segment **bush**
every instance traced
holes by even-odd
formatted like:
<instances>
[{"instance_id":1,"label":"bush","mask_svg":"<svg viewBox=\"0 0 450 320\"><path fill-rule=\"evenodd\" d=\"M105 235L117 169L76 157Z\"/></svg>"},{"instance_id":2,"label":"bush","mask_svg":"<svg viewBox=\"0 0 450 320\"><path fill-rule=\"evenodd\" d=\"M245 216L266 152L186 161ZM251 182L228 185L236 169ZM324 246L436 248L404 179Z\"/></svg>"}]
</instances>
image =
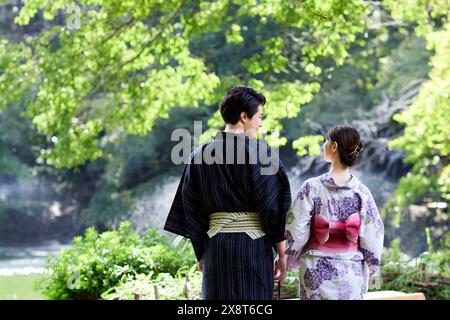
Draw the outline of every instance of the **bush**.
<instances>
[{"instance_id":1,"label":"bush","mask_svg":"<svg viewBox=\"0 0 450 320\"><path fill-rule=\"evenodd\" d=\"M390 248L385 250L383 254L382 265L382 271L383 283L380 290L390 290L399 291L407 293L416 292L420 292L424 293L427 299L450 299L450 273L449 269L450 261L450 248L444 243L439 251L434 251L431 245L428 251L422 253L417 257L412 259L406 255L400 252L400 241L398 239L393 241Z\"/></svg>"},{"instance_id":2,"label":"bush","mask_svg":"<svg viewBox=\"0 0 450 320\"><path fill-rule=\"evenodd\" d=\"M200 272L196 271L196 264L185 274L181 272L174 276L169 273L160 273L157 277L152 273L147 275L141 274L135 275L127 275L123 277L119 285L106 291L102 296L103 299L112 300L132 300L136 299L143 300L197 300L201 299L201 286L202 276Z\"/></svg>"},{"instance_id":3,"label":"bush","mask_svg":"<svg viewBox=\"0 0 450 320\"><path fill-rule=\"evenodd\" d=\"M159 234L156 230L150 230L142 237L136 232L132 230L131 223L127 221L122 223L117 230L110 231L99 234L94 228L87 229L84 236L75 237L71 247L63 250L57 258L49 258L46 265L45 277L37 284L38 288L47 299L100 299L102 293L118 285L126 277L131 277L139 274L150 275L156 277L161 273L166 273L172 276L182 275L179 270L183 270L187 273L186 266L196 265L194 256L188 241L182 240L177 243L175 247L167 237Z\"/></svg>"},{"instance_id":4,"label":"bush","mask_svg":"<svg viewBox=\"0 0 450 320\"><path fill-rule=\"evenodd\" d=\"M299 299L299 272L297 271L287 271L285 279L281 287L281 299ZM277 287L275 287L274 292L274 296L276 299L277 295Z\"/></svg>"}]
</instances>

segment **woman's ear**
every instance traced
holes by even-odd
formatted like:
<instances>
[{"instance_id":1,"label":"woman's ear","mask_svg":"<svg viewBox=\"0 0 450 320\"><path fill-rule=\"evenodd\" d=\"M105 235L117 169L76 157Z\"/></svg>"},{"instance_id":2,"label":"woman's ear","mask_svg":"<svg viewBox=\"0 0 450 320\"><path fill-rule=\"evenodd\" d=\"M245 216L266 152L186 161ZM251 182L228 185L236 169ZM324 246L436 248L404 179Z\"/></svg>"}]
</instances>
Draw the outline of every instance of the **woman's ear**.
<instances>
[{"instance_id":1,"label":"woman's ear","mask_svg":"<svg viewBox=\"0 0 450 320\"><path fill-rule=\"evenodd\" d=\"M338 146L337 142L333 142L332 148L333 152L336 152L338 148Z\"/></svg>"}]
</instances>

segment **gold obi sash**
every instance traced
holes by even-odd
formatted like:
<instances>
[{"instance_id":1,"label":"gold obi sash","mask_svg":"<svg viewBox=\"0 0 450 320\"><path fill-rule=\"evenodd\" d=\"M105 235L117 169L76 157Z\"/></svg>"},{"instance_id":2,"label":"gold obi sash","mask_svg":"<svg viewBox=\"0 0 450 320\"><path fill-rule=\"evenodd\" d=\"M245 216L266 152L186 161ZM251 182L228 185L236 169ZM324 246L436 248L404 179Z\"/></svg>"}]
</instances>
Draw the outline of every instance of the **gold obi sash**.
<instances>
[{"instance_id":1,"label":"gold obi sash","mask_svg":"<svg viewBox=\"0 0 450 320\"><path fill-rule=\"evenodd\" d=\"M244 232L248 235L254 240L259 238L265 235L262 225L261 219L259 214L251 212L217 212L210 215L210 223L208 232L208 236L211 238L219 233L237 233Z\"/></svg>"}]
</instances>

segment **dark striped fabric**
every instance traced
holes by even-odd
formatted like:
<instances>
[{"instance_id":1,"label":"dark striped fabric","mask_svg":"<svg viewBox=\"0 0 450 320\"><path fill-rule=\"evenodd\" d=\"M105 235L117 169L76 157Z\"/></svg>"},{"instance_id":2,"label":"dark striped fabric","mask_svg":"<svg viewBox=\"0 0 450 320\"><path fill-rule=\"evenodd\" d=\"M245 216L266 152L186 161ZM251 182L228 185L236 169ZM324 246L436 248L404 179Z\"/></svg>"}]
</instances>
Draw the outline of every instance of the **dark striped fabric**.
<instances>
[{"instance_id":1,"label":"dark striped fabric","mask_svg":"<svg viewBox=\"0 0 450 320\"><path fill-rule=\"evenodd\" d=\"M255 299L272 298L273 274L273 257L272 250L278 242L285 240L286 215L291 203L290 185L284 168L279 158L275 174L262 175L260 170L271 166L258 157L260 149L271 158L276 156L266 145L243 134L218 132L215 140L196 149L190 156L190 163L185 165L180 182L164 228L166 230L190 239L198 261L205 255L204 266L203 299ZM257 212L261 219L266 236L253 240L244 233L235 233L219 234L210 239L207 234L209 226L209 215L216 212L244 212ZM208 155L217 158L222 155L223 163L212 163L207 157L200 161L195 160L198 155ZM225 163L227 156L235 159L231 164ZM237 161L244 155L242 165ZM241 270L238 274L229 270ZM242 149L244 154L237 152ZM233 283L232 289L229 283ZM248 273L242 271L247 269Z\"/></svg>"},{"instance_id":2,"label":"dark striped fabric","mask_svg":"<svg viewBox=\"0 0 450 320\"><path fill-rule=\"evenodd\" d=\"M266 236L253 240L247 235L243 233L219 233L208 241L204 257L203 266L202 289L202 298L206 300L269 300L273 299L273 283L274 285L273 266L274 260L272 248L270 242Z\"/></svg>"}]
</instances>

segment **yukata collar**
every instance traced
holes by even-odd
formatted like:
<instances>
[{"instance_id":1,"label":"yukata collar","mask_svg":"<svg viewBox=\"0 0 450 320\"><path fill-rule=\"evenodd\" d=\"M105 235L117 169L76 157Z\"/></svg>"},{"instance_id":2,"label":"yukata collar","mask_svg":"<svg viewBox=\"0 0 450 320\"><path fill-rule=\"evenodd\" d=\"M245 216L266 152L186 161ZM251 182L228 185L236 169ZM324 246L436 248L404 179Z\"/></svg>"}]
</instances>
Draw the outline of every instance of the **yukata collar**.
<instances>
[{"instance_id":1,"label":"yukata collar","mask_svg":"<svg viewBox=\"0 0 450 320\"><path fill-rule=\"evenodd\" d=\"M219 131L216 133L215 140L234 140L236 136L239 140L240 139L246 140L244 139L248 136L246 134L242 132L243 133L227 132L223 131Z\"/></svg>"},{"instance_id":2,"label":"yukata collar","mask_svg":"<svg viewBox=\"0 0 450 320\"><path fill-rule=\"evenodd\" d=\"M356 188L359 186L359 182L357 178L353 175L351 173L351 179L347 183L343 185L337 185L333 178L329 172L327 172L319 177L319 179L324 186L331 189L338 190L342 189L343 190L348 190Z\"/></svg>"}]
</instances>

